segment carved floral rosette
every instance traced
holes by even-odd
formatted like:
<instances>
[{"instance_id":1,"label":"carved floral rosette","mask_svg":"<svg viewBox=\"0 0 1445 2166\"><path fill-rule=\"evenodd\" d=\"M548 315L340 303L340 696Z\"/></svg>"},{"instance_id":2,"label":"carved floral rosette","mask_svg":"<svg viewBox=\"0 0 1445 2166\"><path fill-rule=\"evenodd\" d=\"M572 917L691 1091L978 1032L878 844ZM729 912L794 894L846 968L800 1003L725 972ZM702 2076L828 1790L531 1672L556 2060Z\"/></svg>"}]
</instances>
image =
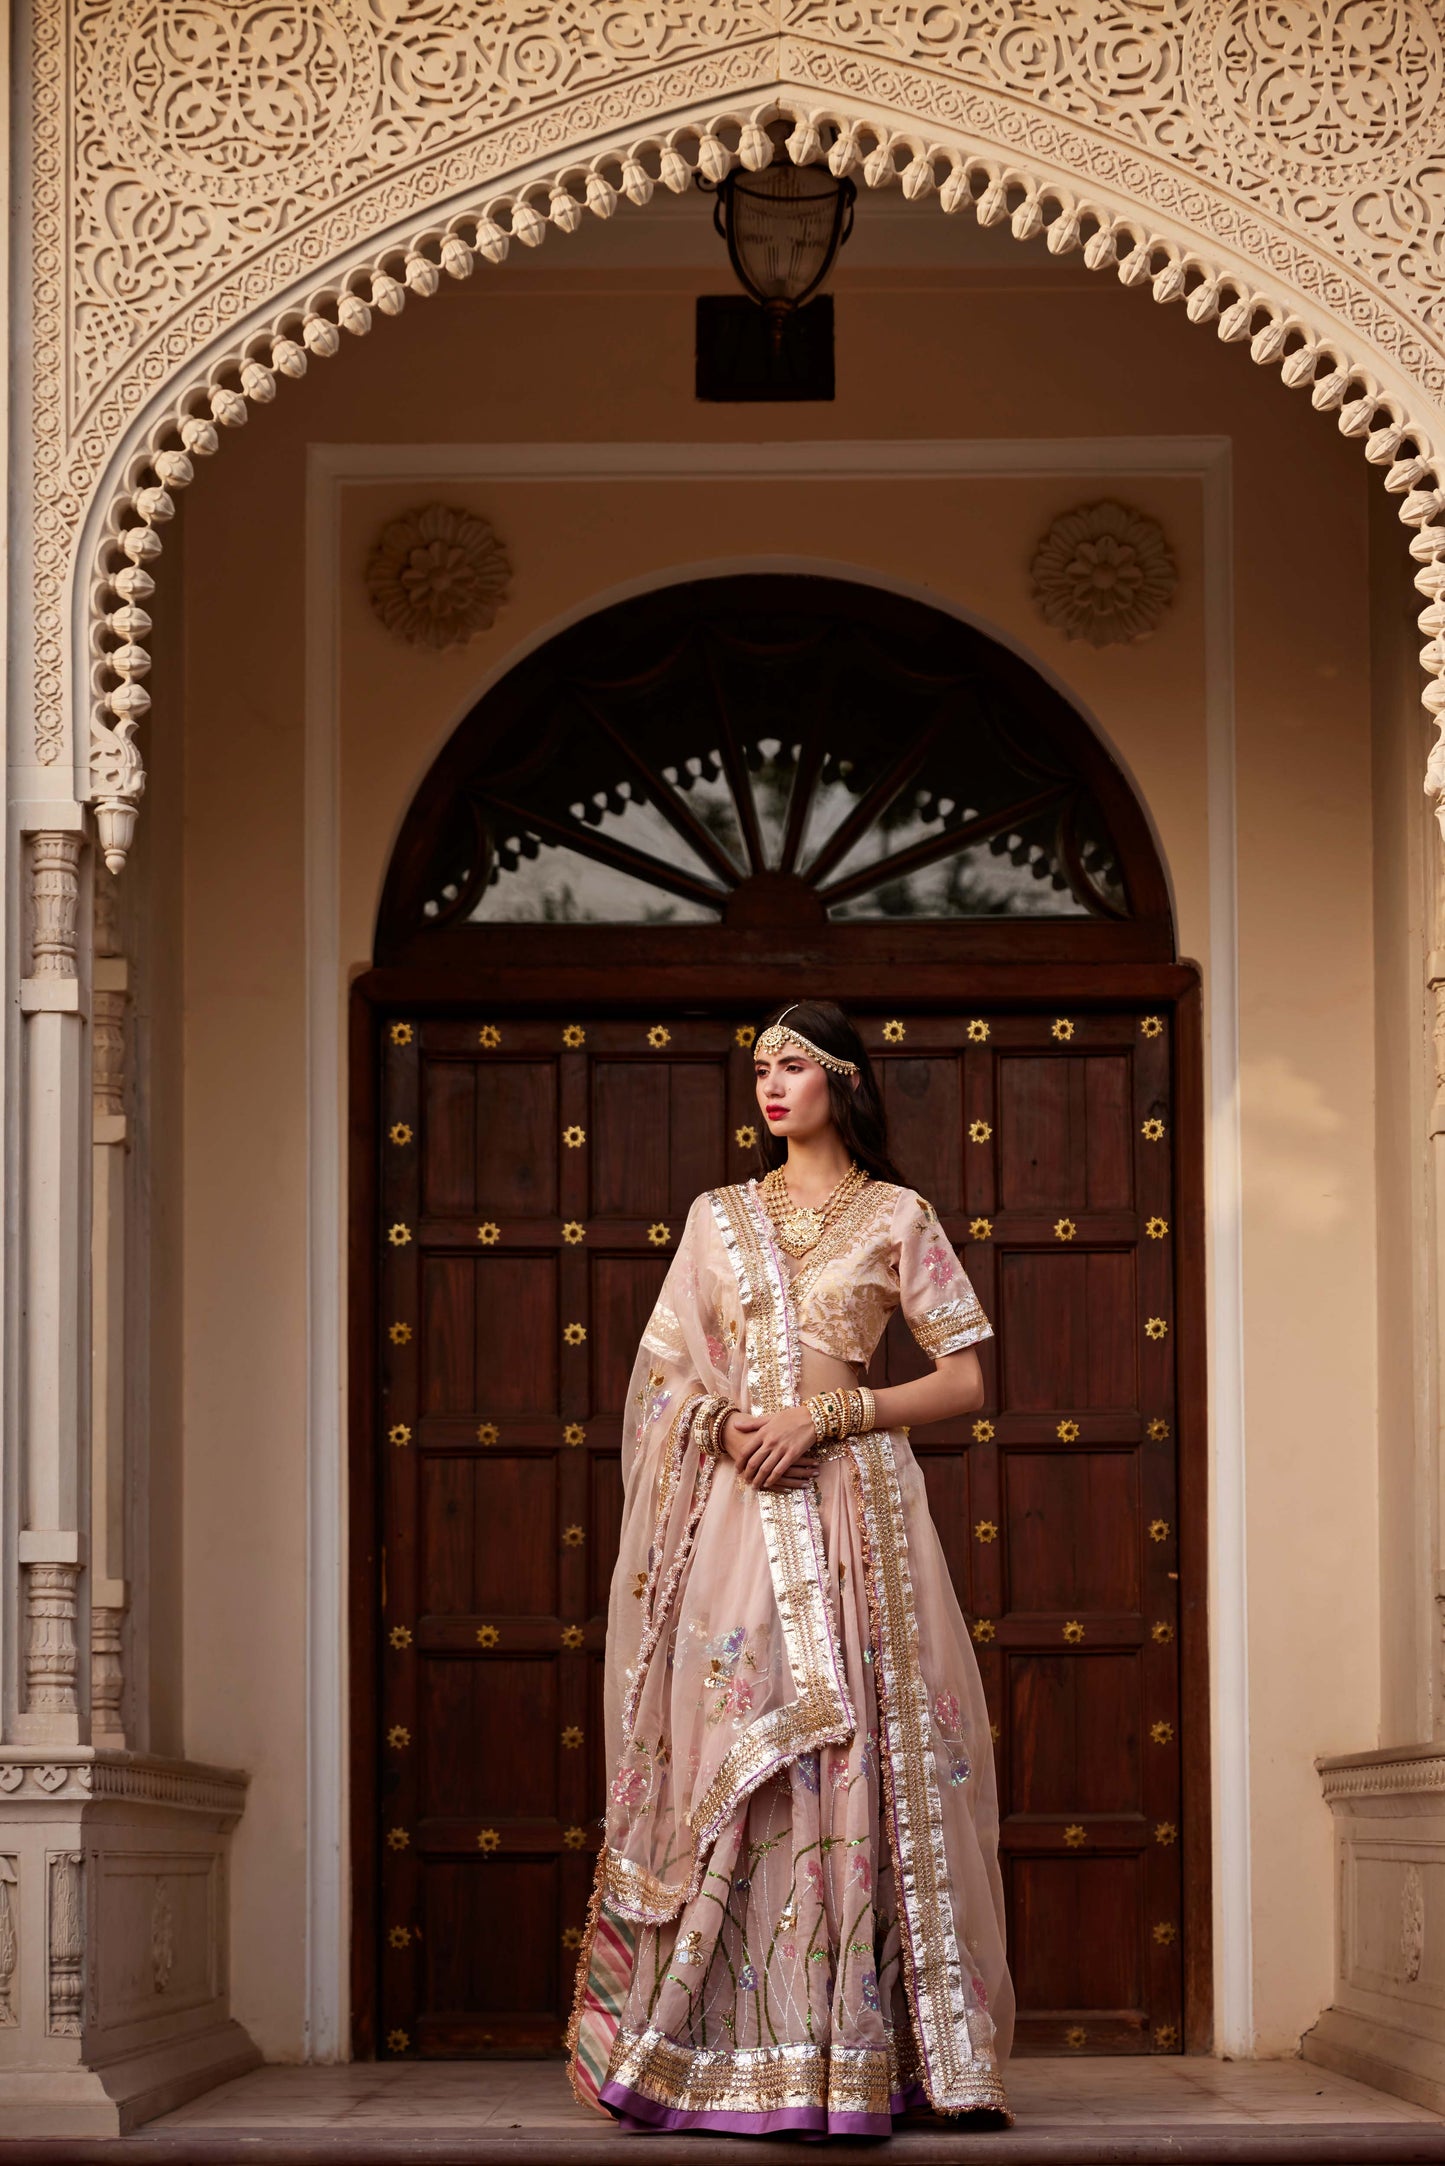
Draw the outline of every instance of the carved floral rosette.
<instances>
[{"instance_id":1,"label":"carved floral rosette","mask_svg":"<svg viewBox=\"0 0 1445 2166\"><path fill-rule=\"evenodd\" d=\"M396 518L385 526L367 564L366 581L374 613L389 630L406 642L440 648L465 642L492 626L508 591L512 570L508 556L488 520L436 502Z\"/></svg>"},{"instance_id":2,"label":"carved floral rosette","mask_svg":"<svg viewBox=\"0 0 1445 2166\"><path fill-rule=\"evenodd\" d=\"M1177 569L1160 525L1150 517L1117 502L1106 499L1057 516L1038 545L1031 566L1034 599L1046 622L1069 637L1100 647L1141 640L1157 629L1177 584Z\"/></svg>"}]
</instances>

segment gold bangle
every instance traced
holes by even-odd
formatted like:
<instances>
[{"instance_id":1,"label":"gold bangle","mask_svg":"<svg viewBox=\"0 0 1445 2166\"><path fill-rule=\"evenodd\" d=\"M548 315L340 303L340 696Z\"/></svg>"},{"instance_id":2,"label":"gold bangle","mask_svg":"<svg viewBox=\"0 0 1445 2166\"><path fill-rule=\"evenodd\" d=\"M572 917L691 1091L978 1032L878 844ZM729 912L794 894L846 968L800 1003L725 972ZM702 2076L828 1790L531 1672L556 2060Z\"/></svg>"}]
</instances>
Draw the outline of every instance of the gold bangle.
<instances>
[{"instance_id":1,"label":"gold bangle","mask_svg":"<svg viewBox=\"0 0 1445 2166\"><path fill-rule=\"evenodd\" d=\"M726 1401L716 1403L707 1410L704 1419L704 1446L716 1459L724 1455L722 1431L728 1418L741 1410L734 1404Z\"/></svg>"},{"instance_id":2,"label":"gold bangle","mask_svg":"<svg viewBox=\"0 0 1445 2166\"><path fill-rule=\"evenodd\" d=\"M828 1432L826 1418L820 1402L819 1396L815 1394L809 1397L804 1403L813 1424L815 1439L815 1443L820 1445L826 1440Z\"/></svg>"},{"instance_id":3,"label":"gold bangle","mask_svg":"<svg viewBox=\"0 0 1445 2166\"><path fill-rule=\"evenodd\" d=\"M860 1420L860 1434L872 1433L877 1427L877 1412L875 1395L868 1386L860 1386L859 1393L862 1404Z\"/></svg>"}]
</instances>

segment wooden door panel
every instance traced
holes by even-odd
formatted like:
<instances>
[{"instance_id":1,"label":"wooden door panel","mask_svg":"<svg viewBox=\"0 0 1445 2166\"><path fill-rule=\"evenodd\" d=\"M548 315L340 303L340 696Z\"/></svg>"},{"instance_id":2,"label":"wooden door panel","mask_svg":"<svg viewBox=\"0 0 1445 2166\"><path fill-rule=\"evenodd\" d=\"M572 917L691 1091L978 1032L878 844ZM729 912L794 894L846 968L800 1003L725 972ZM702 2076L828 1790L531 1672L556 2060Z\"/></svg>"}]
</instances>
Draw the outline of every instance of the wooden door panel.
<instances>
[{"instance_id":1,"label":"wooden door panel","mask_svg":"<svg viewBox=\"0 0 1445 2166\"><path fill-rule=\"evenodd\" d=\"M1115 1653L1010 1653L1008 1661L1010 1807L1016 1814L1092 1814L1114 1816L1142 1813L1138 1724L1140 1682L1137 1650Z\"/></svg>"},{"instance_id":2,"label":"wooden door panel","mask_svg":"<svg viewBox=\"0 0 1445 2166\"><path fill-rule=\"evenodd\" d=\"M909 1179L942 1216L959 1211L963 1202L962 1171L964 1123L962 1117L962 1068L956 1056L928 1059L905 1057L890 1059L883 1068L884 1099L894 1162L908 1171Z\"/></svg>"},{"instance_id":3,"label":"wooden door panel","mask_svg":"<svg viewBox=\"0 0 1445 2166\"><path fill-rule=\"evenodd\" d=\"M429 1417L471 1413L475 1405L476 1352L474 1322L476 1290L474 1266L470 1258L432 1255L422 1263L422 1305L421 1350L418 1359L422 1374L422 1410Z\"/></svg>"},{"instance_id":4,"label":"wooden door panel","mask_svg":"<svg viewBox=\"0 0 1445 2166\"><path fill-rule=\"evenodd\" d=\"M620 1452L599 1449L589 1455L588 1519L592 1537L588 1547L589 1590L588 1607L594 1615L606 1615L612 1570L620 1539L624 1499Z\"/></svg>"},{"instance_id":5,"label":"wooden door panel","mask_svg":"<svg viewBox=\"0 0 1445 2166\"><path fill-rule=\"evenodd\" d=\"M480 1257L473 1263L476 1363L472 1405L479 1411L499 1420L507 1415L556 1413L560 1407L559 1372L561 1357L559 1259L552 1255L499 1255Z\"/></svg>"},{"instance_id":6,"label":"wooden door panel","mask_svg":"<svg viewBox=\"0 0 1445 2166\"><path fill-rule=\"evenodd\" d=\"M1042 1054L1001 1058L998 1065L998 1207L1010 1211L1129 1209L1132 1202L1133 1139L1131 1134L1130 1069L1125 1055L1094 1054L1087 1057Z\"/></svg>"},{"instance_id":7,"label":"wooden door panel","mask_svg":"<svg viewBox=\"0 0 1445 2166\"><path fill-rule=\"evenodd\" d=\"M1137 1612L1140 1606L1138 1468L1137 1452L1085 1450L1076 1446L1048 1451L1010 1450L1002 1462L1005 1540L1004 1562L1010 1607L1025 1612L1086 1609Z\"/></svg>"},{"instance_id":8,"label":"wooden door panel","mask_svg":"<svg viewBox=\"0 0 1445 2166\"><path fill-rule=\"evenodd\" d=\"M552 1456L509 1456L490 1454L473 1465L474 1500L472 1538L475 1563L469 1609L478 1614L557 1616L560 1602L559 1568L561 1557L556 1465Z\"/></svg>"},{"instance_id":9,"label":"wooden door panel","mask_svg":"<svg viewBox=\"0 0 1445 2166\"><path fill-rule=\"evenodd\" d=\"M1143 1893L1139 1861L1126 1857L1097 1857L1079 1860L1014 1857L1010 1862L1012 1936L1009 1948L1020 2014L1056 2021L1055 2044L1065 2023L1080 2022L1087 2036L1070 2044L1088 2045L1087 2030L1102 2017L1123 2016L1136 2033L1141 2031L1147 1984L1141 1942L1129 1926L1141 1913Z\"/></svg>"},{"instance_id":10,"label":"wooden door panel","mask_svg":"<svg viewBox=\"0 0 1445 2166\"><path fill-rule=\"evenodd\" d=\"M486 1662L435 1656L426 1663L422 1709L427 1744L422 1760L419 1808L422 1819L474 1821L499 1816L512 1821L555 1818L558 1812L560 1763L557 1666L550 1659L511 1659L501 1652ZM478 1740L493 1748L478 1751ZM478 1848L473 1834L468 1847Z\"/></svg>"},{"instance_id":11,"label":"wooden door panel","mask_svg":"<svg viewBox=\"0 0 1445 2166\"><path fill-rule=\"evenodd\" d=\"M379 1872L382 2032L427 2055L556 2050L565 2018L605 1794L602 1646L622 1508L620 1449L636 1347L696 1193L750 1170L751 1060L729 1017L537 1014L384 1024L380 1117L379 1434L383 1569ZM916 1189L937 1206L1000 1336L980 1348L987 1399L978 1413L912 1435L939 1538L976 1643L995 1744L1003 1862L1023 2050L1168 2050L1180 2019L1179 1700L1171 1053L1168 1035L1125 1008L1073 1018L1022 999L998 1014L865 1019L880 1065L894 1151ZM928 1366L897 1316L874 1363L874 1382L903 1380Z\"/></svg>"},{"instance_id":12,"label":"wooden door panel","mask_svg":"<svg viewBox=\"0 0 1445 2166\"><path fill-rule=\"evenodd\" d=\"M591 1257L590 1307L593 1320L592 1394L595 1405L613 1415L624 1414L627 1389L641 1337L666 1273L666 1258L603 1256ZM680 1234L680 1223L671 1230Z\"/></svg>"},{"instance_id":13,"label":"wooden door panel","mask_svg":"<svg viewBox=\"0 0 1445 2166\"><path fill-rule=\"evenodd\" d=\"M929 1508L960 1604L966 1609L971 1606L972 1544L969 1460L966 1452L935 1447L928 1452L925 1464L925 1479Z\"/></svg>"},{"instance_id":14,"label":"wooden door panel","mask_svg":"<svg viewBox=\"0 0 1445 2166\"><path fill-rule=\"evenodd\" d=\"M428 1063L423 1073L423 1123L428 1143L423 1162L422 1210L427 1217L467 1216L474 1210L476 1195L476 1131L477 1079L475 1065L469 1061L438 1060Z\"/></svg>"},{"instance_id":15,"label":"wooden door panel","mask_svg":"<svg viewBox=\"0 0 1445 2166\"><path fill-rule=\"evenodd\" d=\"M1071 1244L1048 1252L1021 1249L999 1257L996 1321L1003 1371L1002 1407L1009 1411L1137 1408L1139 1400L1138 1306L1133 1252L1087 1252Z\"/></svg>"},{"instance_id":16,"label":"wooden door panel","mask_svg":"<svg viewBox=\"0 0 1445 2166\"><path fill-rule=\"evenodd\" d=\"M511 2014L546 2021L555 2007L561 1967L553 1923L555 1892L548 1863L498 1860L480 1873L473 1864L435 1865L429 1870L424 1941L426 2005L440 2013L463 2012L485 2018Z\"/></svg>"},{"instance_id":17,"label":"wooden door panel","mask_svg":"<svg viewBox=\"0 0 1445 2166\"><path fill-rule=\"evenodd\" d=\"M476 1559L473 1467L465 1457L427 1455L422 1458L418 1470L420 1559L418 1573L420 1612L444 1615L474 1610L474 1583Z\"/></svg>"},{"instance_id":18,"label":"wooden door panel","mask_svg":"<svg viewBox=\"0 0 1445 2166\"><path fill-rule=\"evenodd\" d=\"M466 1209L495 1219L549 1217L558 1213L559 1155L558 1084L556 1060L512 1060L476 1066L474 1190Z\"/></svg>"},{"instance_id":19,"label":"wooden door panel","mask_svg":"<svg viewBox=\"0 0 1445 2166\"><path fill-rule=\"evenodd\" d=\"M602 1217L654 1218L669 1198L671 1107L668 1064L657 1060L631 1061L608 1060L595 1063L591 1080L594 1147L589 1156L591 1213Z\"/></svg>"},{"instance_id":20,"label":"wooden door panel","mask_svg":"<svg viewBox=\"0 0 1445 2166\"><path fill-rule=\"evenodd\" d=\"M689 1208L699 1194L718 1183L727 1162L725 1136L728 1068L723 1060L676 1064L672 1066L669 1108L669 1155L667 1209L674 1235L679 1234Z\"/></svg>"}]
</instances>

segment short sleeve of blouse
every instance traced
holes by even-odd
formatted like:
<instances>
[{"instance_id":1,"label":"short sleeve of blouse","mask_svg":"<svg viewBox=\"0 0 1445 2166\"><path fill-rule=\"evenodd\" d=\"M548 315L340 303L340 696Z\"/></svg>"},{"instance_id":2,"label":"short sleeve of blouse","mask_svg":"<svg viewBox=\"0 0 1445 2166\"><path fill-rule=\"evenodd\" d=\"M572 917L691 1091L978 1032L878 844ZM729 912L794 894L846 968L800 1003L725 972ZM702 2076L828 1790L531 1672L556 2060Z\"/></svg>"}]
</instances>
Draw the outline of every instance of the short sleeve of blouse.
<instances>
[{"instance_id":1,"label":"short sleeve of blouse","mask_svg":"<svg viewBox=\"0 0 1445 2166\"><path fill-rule=\"evenodd\" d=\"M911 1190L901 1190L893 1223L901 1306L910 1331L925 1354L935 1361L992 1336L992 1327L932 1206Z\"/></svg>"}]
</instances>

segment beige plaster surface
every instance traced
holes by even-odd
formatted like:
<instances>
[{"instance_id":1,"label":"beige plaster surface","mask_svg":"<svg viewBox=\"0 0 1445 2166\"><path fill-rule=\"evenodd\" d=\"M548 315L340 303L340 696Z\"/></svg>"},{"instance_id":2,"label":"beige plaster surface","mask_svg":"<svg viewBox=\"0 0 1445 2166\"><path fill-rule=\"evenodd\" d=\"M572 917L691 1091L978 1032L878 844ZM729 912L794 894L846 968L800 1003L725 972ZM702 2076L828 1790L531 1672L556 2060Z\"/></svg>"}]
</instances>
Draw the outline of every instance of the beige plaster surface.
<instances>
[{"instance_id":1,"label":"beige plaster surface","mask_svg":"<svg viewBox=\"0 0 1445 2166\"><path fill-rule=\"evenodd\" d=\"M839 397L830 407L701 407L690 398L692 295L722 280L647 266L481 275L321 366L226 448L186 504L184 661L162 711L185 711L185 803L155 847L184 851L184 910L158 934L184 958L184 1117L169 1141L183 1168L184 1217L176 1279L184 1315L184 1744L191 1754L250 1767L253 1787L235 1848L235 2011L272 2058L302 2052L305 1558L304 532L306 443L786 440L1223 435L1233 442L1248 1521L1255 2015L1259 2051L1289 2051L1330 1995L1330 1830L1311 1760L1380 1741L1376 1492L1375 1028L1366 469L1309 406L1168 311L1021 249L1011 268L862 270L839 277ZM351 485L342 508L335 614L340 653L341 980L365 966L385 860L413 787L475 694L534 638L619 588L760 557L839 566L940 599L1020 645L1092 715L1133 775L1155 822L1177 900L1181 951L1210 967L1200 485L1168 474L1123 483L1042 476L1005 480ZM1163 520L1183 575L1175 609L1149 644L1097 652L1064 641L1034 615L1025 570L1034 539L1057 511L1114 493ZM370 539L389 512L435 495L493 517L518 567L512 597L492 633L442 655L398 646L369 618L360 577Z\"/></svg>"}]
</instances>

